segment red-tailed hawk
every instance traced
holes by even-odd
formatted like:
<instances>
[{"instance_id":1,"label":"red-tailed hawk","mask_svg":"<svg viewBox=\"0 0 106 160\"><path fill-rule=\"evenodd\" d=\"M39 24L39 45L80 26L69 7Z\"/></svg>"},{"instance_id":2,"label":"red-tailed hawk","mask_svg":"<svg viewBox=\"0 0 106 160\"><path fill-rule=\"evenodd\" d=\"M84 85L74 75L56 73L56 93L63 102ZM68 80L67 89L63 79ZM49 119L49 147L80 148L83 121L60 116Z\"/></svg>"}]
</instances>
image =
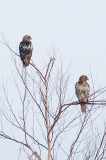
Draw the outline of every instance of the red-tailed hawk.
<instances>
[{"instance_id":1,"label":"red-tailed hawk","mask_svg":"<svg viewBox=\"0 0 106 160\"><path fill-rule=\"evenodd\" d=\"M20 43L19 47L20 57L23 63L23 67L27 67L29 65L32 54L33 48L31 40L31 36L27 35L25 35Z\"/></svg>"},{"instance_id":2,"label":"red-tailed hawk","mask_svg":"<svg viewBox=\"0 0 106 160\"><path fill-rule=\"evenodd\" d=\"M81 75L83 76L80 76L79 80L75 85L75 92L78 99L81 104L81 110L82 112L86 112L86 104L84 104L88 102L89 92L90 94L90 88L88 82L87 84L88 77L85 75Z\"/></svg>"}]
</instances>

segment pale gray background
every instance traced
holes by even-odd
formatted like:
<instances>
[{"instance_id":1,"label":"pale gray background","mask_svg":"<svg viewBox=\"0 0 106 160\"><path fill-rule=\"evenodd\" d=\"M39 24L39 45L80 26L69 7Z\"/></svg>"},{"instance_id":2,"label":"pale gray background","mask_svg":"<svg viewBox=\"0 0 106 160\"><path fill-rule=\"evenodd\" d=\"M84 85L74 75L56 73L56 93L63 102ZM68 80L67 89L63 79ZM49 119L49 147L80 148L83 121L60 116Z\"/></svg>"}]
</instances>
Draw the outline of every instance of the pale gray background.
<instances>
[{"instance_id":1,"label":"pale gray background","mask_svg":"<svg viewBox=\"0 0 106 160\"><path fill-rule=\"evenodd\" d=\"M101 86L106 86L106 76L105 72L106 64L106 0L28 0L0 0L0 30L5 36L13 50L18 51L18 46L24 34L28 34L32 36L32 38L34 49L33 56L33 60L38 66L42 68L44 64L52 54L51 49L54 44L56 51L56 56L58 63L63 63L63 67L66 68L71 62L71 75L73 82L73 86L78 79L81 74L87 74L90 78L90 69L91 69L96 88L97 90ZM12 65L9 50L4 46L0 43L0 53L1 57L0 66L0 83L2 86L2 80L10 79L12 73L11 69ZM0 160L5 160L9 159L13 160L17 159L18 151L18 145L5 141L0 140ZM74 86L72 91L74 93ZM2 36L0 39L2 42Z\"/></svg>"}]
</instances>

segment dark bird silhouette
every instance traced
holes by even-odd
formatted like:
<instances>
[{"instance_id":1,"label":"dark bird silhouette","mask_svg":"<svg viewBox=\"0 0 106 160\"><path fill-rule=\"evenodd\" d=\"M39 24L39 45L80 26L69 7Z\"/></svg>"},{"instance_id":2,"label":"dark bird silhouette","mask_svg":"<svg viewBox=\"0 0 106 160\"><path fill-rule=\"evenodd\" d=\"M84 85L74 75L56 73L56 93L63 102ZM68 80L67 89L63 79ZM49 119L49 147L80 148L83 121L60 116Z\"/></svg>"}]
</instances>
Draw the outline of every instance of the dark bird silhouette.
<instances>
[{"instance_id":1,"label":"dark bird silhouette","mask_svg":"<svg viewBox=\"0 0 106 160\"><path fill-rule=\"evenodd\" d=\"M27 67L29 65L32 54L33 48L31 40L32 39L31 36L27 35L25 35L19 45L20 58L21 58L23 65L23 67Z\"/></svg>"},{"instance_id":2,"label":"dark bird silhouette","mask_svg":"<svg viewBox=\"0 0 106 160\"><path fill-rule=\"evenodd\" d=\"M80 76L79 80L75 85L75 92L78 99L81 105L81 110L82 112L86 112L86 104L88 101L89 94L90 92L90 88L88 82L87 84L88 77L85 75L81 75L83 76Z\"/></svg>"}]
</instances>

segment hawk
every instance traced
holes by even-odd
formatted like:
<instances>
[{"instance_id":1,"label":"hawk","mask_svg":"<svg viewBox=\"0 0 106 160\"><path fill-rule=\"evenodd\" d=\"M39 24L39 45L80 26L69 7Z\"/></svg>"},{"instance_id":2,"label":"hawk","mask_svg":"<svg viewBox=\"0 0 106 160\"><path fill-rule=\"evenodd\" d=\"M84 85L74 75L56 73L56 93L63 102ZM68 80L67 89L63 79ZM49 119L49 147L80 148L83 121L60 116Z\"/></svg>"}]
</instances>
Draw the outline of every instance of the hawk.
<instances>
[{"instance_id":1,"label":"hawk","mask_svg":"<svg viewBox=\"0 0 106 160\"><path fill-rule=\"evenodd\" d=\"M32 39L30 35L25 35L19 45L19 51L21 60L23 64L23 67L27 67L29 65L32 54L33 48L31 40Z\"/></svg>"},{"instance_id":2,"label":"hawk","mask_svg":"<svg viewBox=\"0 0 106 160\"><path fill-rule=\"evenodd\" d=\"M90 88L88 82L87 84L88 77L85 75L83 75L79 77L79 81L77 83L76 81L75 88L75 92L78 99L81 105L81 110L82 112L86 112L86 103L88 102L88 98L90 93Z\"/></svg>"}]
</instances>

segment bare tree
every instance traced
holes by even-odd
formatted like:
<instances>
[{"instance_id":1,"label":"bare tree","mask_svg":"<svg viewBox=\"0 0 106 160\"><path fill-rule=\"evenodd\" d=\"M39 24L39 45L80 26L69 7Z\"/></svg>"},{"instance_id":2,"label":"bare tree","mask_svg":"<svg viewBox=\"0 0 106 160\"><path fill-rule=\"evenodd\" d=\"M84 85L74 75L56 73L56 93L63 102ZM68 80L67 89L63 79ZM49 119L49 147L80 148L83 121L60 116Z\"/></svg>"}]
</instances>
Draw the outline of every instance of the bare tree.
<instances>
[{"instance_id":1,"label":"bare tree","mask_svg":"<svg viewBox=\"0 0 106 160\"><path fill-rule=\"evenodd\" d=\"M18 95L16 99L9 97L5 84L3 87L3 91L5 98L3 100L0 117L1 118L0 137L14 142L19 144L21 150L25 152L28 160L56 160L62 158L68 160L99 160L106 159L106 151L105 153L106 142L105 138L106 134L106 126L104 122L104 131L97 130L97 121L105 108L106 102L105 98L103 97L106 92L106 88L99 89L91 94L87 103L88 107L86 114L82 114L78 108L79 102L77 101L73 101L73 97L69 97L70 87L71 82L68 70L63 74L62 68L57 71L55 67L55 58L53 57L50 58L47 64L42 70L38 69L36 65L32 62L30 63L31 71L19 67L20 64L17 63L18 55L11 48L6 42L3 42L13 54L13 60L16 72L14 78L14 82L18 92L17 95ZM12 131L10 133L5 127L5 123L9 124L8 125L8 129L12 127Z\"/></svg>"}]
</instances>

